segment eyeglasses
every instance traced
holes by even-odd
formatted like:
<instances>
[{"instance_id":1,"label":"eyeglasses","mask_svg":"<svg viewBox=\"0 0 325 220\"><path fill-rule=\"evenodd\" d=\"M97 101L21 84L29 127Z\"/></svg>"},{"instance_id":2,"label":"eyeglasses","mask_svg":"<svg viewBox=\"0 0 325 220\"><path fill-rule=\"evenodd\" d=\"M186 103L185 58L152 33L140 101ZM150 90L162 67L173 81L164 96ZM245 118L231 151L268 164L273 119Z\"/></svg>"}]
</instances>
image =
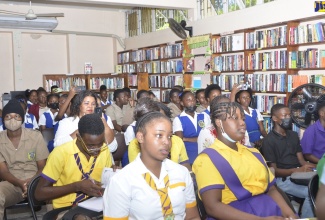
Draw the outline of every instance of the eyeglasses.
<instances>
[{"instance_id":1,"label":"eyeglasses","mask_svg":"<svg viewBox=\"0 0 325 220\"><path fill-rule=\"evenodd\" d=\"M78 133L77 136L80 141L81 141L83 149L89 154L92 154L103 151L104 150L107 148L107 144L102 145L101 147L93 148L90 147L86 145L82 138Z\"/></svg>"},{"instance_id":2,"label":"eyeglasses","mask_svg":"<svg viewBox=\"0 0 325 220\"><path fill-rule=\"evenodd\" d=\"M18 114L14 113L12 114L16 114L14 116L11 114L9 114L5 115L4 120L10 120L14 118L14 119L18 121L22 121L22 117Z\"/></svg>"}]
</instances>

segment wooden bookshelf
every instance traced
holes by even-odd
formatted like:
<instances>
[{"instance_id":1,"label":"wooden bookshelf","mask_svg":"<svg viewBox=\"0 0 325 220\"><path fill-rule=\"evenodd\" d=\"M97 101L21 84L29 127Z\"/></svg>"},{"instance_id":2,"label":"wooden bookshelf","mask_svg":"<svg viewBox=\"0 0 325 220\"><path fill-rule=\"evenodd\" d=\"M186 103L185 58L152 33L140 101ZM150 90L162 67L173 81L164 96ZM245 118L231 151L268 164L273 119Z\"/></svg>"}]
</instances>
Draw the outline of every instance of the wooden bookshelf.
<instances>
[{"instance_id":1,"label":"wooden bookshelf","mask_svg":"<svg viewBox=\"0 0 325 220\"><path fill-rule=\"evenodd\" d=\"M169 90L176 85L184 86L183 77L183 68L182 55L183 47L182 42L175 42L175 44L167 44L155 45L148 47L133 50L123 51L118 53L118 65L121 65L123 74L124 72L127 76L127 82L133 93L134 99L138 90L152 90L161 101L169 100ZM167 93L168 97L165 97Z\"/></svg>"},{"instance_id":2,"label":"wooden bookshelf","mask_svg":"<svg viewBox=\"0 0 325 220\"><path fill-rule=\"evenodd\" d=\"M48 75L50 74L43 75L43 86L46 91L50 93L51 86L56 85L61 88L64 92L68 92L72 86L85 86L87 90L92 90L98 92L101 85L106 85L108 92L113 91L116 89L123 88L128 86L128 79L126 74L117 74L104 73L100 74L77 74L71 75L57 74L59 75L54 74Z\"/></svg>"}]
</instances>

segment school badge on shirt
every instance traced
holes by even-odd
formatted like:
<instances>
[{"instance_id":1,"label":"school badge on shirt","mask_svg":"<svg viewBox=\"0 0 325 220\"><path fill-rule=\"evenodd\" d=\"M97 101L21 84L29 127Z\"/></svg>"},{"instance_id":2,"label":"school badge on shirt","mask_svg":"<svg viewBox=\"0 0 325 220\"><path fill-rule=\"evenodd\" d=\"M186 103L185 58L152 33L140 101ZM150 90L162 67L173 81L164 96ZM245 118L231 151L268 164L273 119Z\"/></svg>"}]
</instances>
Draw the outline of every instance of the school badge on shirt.
<instances>
[{"instance_id":1,"label":"school badge on shirt","mask_svg":"<svg viewBox=\"0 0 325 220\"><path fill-rule=\"evenodd\" d=\"M201 128L205 127L205 124L203 120L200 120L199 119L198 124Z\"/></svg>"},{"instance_id":2,"label":"school badge on shirt","mask_svg":"<svg viewBox=\"0 0 325 220\"><path fill-rule=\"evenodd\" d=\"M36 155L35 151L30 151L32 152L28 152L28 160L35 160Z\"/></svg>"}]
</instances>

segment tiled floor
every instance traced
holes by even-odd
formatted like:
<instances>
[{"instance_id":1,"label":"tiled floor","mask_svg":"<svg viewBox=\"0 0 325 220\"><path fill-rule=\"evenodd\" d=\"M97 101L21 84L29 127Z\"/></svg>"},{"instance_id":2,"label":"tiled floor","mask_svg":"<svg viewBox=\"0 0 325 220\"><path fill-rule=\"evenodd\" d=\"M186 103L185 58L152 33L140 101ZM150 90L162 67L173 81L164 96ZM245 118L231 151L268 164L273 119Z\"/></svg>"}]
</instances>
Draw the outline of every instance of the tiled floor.
<instances>
[{"instance_id":1,"label":"tiled floor","mask_svg":"<svg viewBox=\"0 0 325 220\"><path fill-rule=\"evenodd\" d=\"M32 214L29 208L30 207L24 207L15 209L7 210L7 219L10 220L33 220ZM47 212L46 210L46 206L42 206L42 208L41 210L36 212L38 220L42 220L43 215Z\"/></svg>"}]
</instances>

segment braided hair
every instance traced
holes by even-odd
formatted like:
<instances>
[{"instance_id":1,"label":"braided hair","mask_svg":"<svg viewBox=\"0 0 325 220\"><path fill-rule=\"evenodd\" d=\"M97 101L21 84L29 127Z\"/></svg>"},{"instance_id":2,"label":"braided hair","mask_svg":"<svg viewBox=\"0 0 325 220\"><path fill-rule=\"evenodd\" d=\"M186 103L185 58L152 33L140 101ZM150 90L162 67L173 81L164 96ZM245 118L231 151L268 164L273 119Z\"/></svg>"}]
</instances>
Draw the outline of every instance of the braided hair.
<instances>
[{"instance_id":1,"label":"braided hair","mask_svg":"<svg viewBox=\"0 0 325 220\"><path fill-rule=\"evenodd\" d=\"M212 108L211 109L210 117L214 127L217 128L215 121L217 119L223 120L224 122L227 118L227 114L228 115L231 117L235 115L238 108L240 111L240 113L243 119L245 115L244 112L244 111L240 104L236 102L221 102L217 104L216 104L214 108ZM211 110L213 109L213 111Z\"/></svg>"}]
</instances>

